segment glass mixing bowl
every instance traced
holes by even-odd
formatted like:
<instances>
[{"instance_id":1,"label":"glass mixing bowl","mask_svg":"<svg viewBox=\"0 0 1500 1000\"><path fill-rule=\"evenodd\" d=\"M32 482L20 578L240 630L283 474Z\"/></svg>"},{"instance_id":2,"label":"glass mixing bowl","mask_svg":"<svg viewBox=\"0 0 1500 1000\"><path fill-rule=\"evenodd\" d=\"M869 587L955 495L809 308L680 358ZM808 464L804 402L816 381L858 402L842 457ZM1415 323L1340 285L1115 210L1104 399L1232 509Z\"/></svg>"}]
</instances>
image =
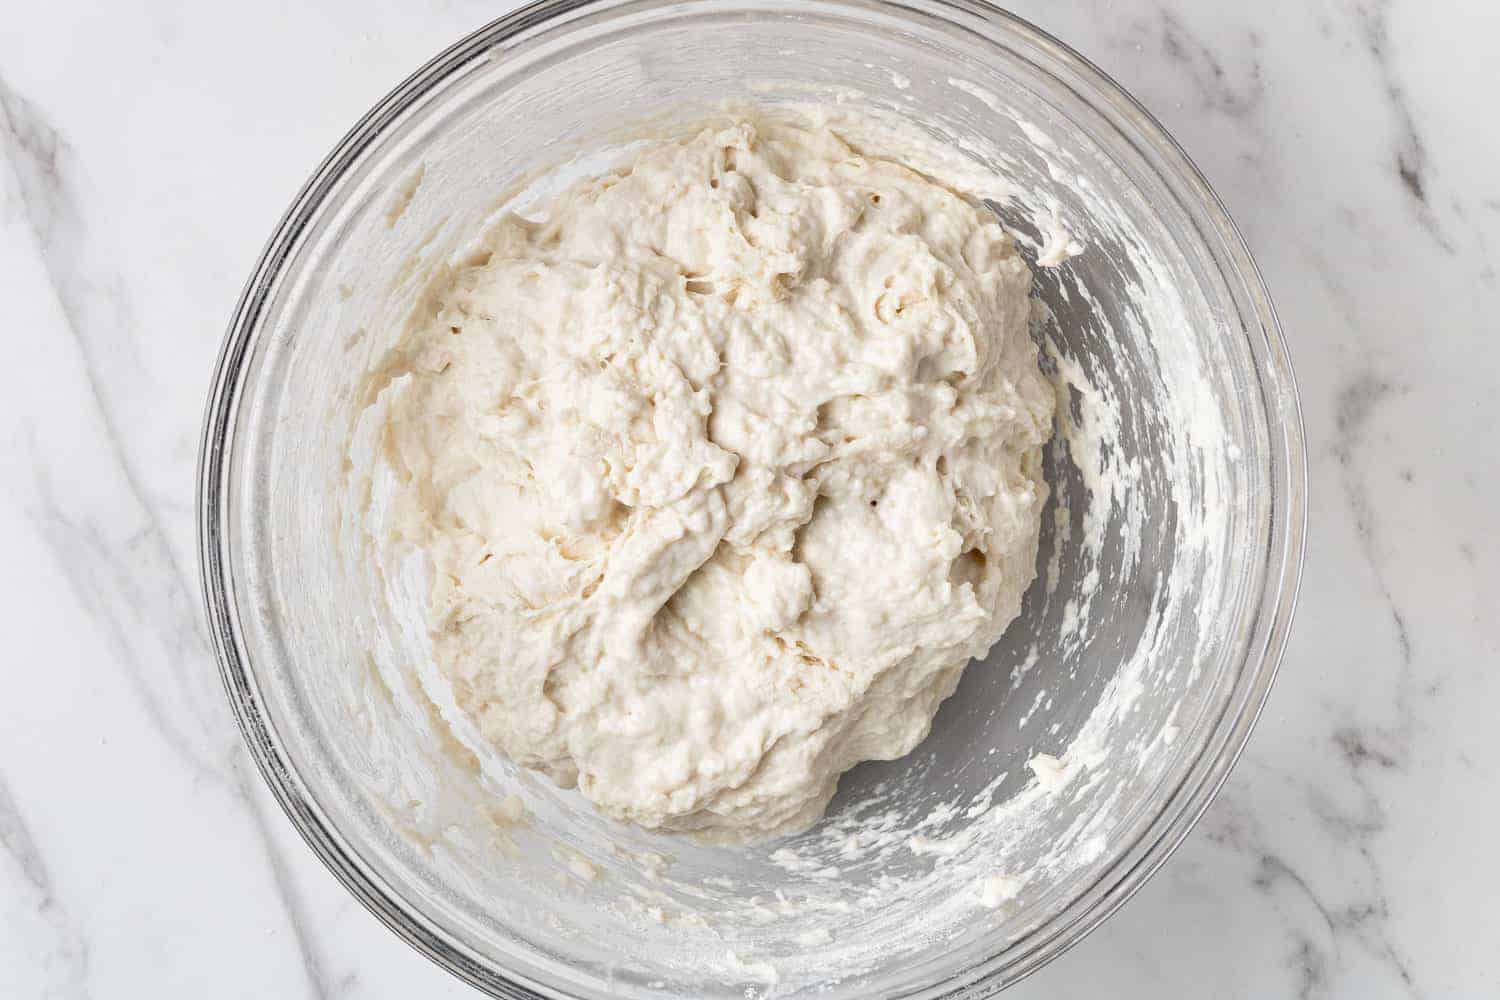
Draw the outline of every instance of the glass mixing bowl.
<instances>
[{"instance_id":1,"label":"glass mixing bowl","mask_svg":"<svg viewBox=\"0 0 1500 1000\"><path fill-rule=\"evenodd\" d=\"M1284 646L1299 576L1305 513L1304 446L1292 372L1267 293L1239 235L1199 173L1154 120L1095 67L1044 33L984 4L954 0L544 0L487 26L435 58L365 116L305 186L266 249L233 318L209 400L200 472L202 571L211 630L234 707L262 774L314 851L375 915L442 966L497 997L983 996L1014 982L1076 942L1142 885L1199 817L1245 743ZM992 205L1034 254L1062 224L1086 249L1058 268L1038 268L1036 333L1059 389L1059 432L1045 463L1054 494L1046 513L1039 574L1020 617L986 660L972 664L923 745L901 761L865 764L846 775L827 819L803 835L749 848L708 847L609 824L577 798L475 746L427 669L421 572L386 564L370 541L354 432L363 375L390 345L423 271L457 251L505 199L539 196L565 161L573 172L606 165L628 139L621 127L651 116L666 131L734 96L767 105L828 102L897 118L1010 179L1016 194Z\"/></svg>"}]
</instances>

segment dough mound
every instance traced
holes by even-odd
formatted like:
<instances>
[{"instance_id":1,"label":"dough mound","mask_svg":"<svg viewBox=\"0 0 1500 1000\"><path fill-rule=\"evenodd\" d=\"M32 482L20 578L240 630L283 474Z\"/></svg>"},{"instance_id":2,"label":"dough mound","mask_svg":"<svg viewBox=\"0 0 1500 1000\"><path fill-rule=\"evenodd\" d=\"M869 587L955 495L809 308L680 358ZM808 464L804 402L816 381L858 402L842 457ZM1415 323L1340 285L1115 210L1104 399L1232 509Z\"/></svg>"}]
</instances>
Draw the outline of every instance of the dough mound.
<instances>
[{"instance_id":1,"label":"dough mound","mask_svg":"<svg viewBox=\"0 0 1500 1000\"><path fill-rule=\"evenodd\" d=\"M1045 489L1039 450L1049 435L1054 401L1028 334L1030 269L985 207L876 151L854 149L826 126L739 120L683 140L649 142L624 168L574 185L538 221L504 216L469 257L447 268L381 375L385 456L396 481L392 538L424 550L431 562L430 622L438 665L486 738L517 763L576 787L610 817L732 842L798 831L819 819L842 772L862 760L899 758L918 744L970 658L983 656L1014 617L1033 575Z\"/></svg>"}]
</instances>

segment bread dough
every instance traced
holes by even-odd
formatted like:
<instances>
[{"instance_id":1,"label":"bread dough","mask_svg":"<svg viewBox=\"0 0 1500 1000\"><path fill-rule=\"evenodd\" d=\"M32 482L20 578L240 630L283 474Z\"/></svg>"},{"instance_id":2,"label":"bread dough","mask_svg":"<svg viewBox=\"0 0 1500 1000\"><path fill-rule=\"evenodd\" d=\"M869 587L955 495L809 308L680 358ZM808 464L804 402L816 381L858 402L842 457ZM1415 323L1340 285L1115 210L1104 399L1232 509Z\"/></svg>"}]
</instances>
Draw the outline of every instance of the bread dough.
<instances>
[{"instance_id":1,"label":"bread dough","mask_svg":"<svg viewBox=\"0 0 1500 1000\"><path fill-rule=\"evenodd\" d=\"M429 612L436 662L484 736L516 762L576 787L605 814L645 826L734 841L799 830L820 817L842 772L861 760L899 758L919 743L971 657L983 656L1013 618L1033 575L1045 488L1039 450L1050 434L1053 397L1028 334L1030 270L989 210L878 149L854 149L830 129L806 123L734 120L683 139L649 141L622 169L574 185L537 221L508 214L437 285L377 379L386 459L395 477L390 536L425 551L432 571Z\"/></svg>"}]
</instances>

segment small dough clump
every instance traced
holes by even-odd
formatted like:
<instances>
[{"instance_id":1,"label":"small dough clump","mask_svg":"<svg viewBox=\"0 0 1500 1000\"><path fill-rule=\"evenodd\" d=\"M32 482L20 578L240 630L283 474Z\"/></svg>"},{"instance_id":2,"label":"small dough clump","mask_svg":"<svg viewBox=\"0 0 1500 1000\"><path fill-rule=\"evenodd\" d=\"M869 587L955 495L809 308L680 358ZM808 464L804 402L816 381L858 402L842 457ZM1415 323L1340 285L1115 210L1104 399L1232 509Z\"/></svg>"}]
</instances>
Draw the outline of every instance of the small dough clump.
<instances>
[{"instance_id":1,"label":"small dough clump","mask_svg":"<svg viewBox=\"0 0 1500 1000\"><path fill-rule=\"evenodd\" d=\"M992 213L975 200L903 165L887 151L854 148L825 126L741 120L680 140L651 142L620 170L576 184L537 221L506 215L471 255L448 268L376 380L387 460L396 480L391 535L426 552L431 564L430 621L438 665L485 737L516 762L576 788L608 815L648 827L735 841L797 831L820 818L841 773L861 760L899 758L918 744L970 658L982 657L1014 617L1033 575L1043 501L1040 450L1050 433L1054 400L1028 333L1030 270Z\"/></svg>"}]
</instances>

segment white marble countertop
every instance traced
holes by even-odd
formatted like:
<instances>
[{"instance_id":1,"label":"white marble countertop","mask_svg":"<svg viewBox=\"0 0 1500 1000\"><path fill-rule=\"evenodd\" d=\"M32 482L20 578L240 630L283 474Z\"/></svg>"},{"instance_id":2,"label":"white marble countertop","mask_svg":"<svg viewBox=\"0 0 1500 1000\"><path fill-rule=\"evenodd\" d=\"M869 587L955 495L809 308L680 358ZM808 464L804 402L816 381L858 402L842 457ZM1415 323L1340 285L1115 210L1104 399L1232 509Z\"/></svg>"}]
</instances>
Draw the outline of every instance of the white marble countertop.
<instances>
[{"instance_id":1,"label":"white marble countertop","mask_svg":"<svg viewBox=\"0 0 1500 1000\"><path fill-rule=\"evenodd\" d=\"M477 997L395 939L318 864L262 789L234 730L200 622L193 507L195 456L205 389L231 307L272 225L311 168L359 114L432 52L504 10L504 0L218 4L160 0L126 5L59 0L10 13L0 37L0 302L11 361L0 367L0 628L8 647L0 677L0 997ZM1165 869L1106 926L1009 997L1120 997L1499 997L1500 655L1500 301L1499 5L1482 0L1318 0L1035 3L1020 8L1104 66L1158 114L1204 169L1245 231L1279 304L1302 386L1311 460L1311 542L1297 627L1267 713L1225 791Z\"/></svg>"}]
</instances>

